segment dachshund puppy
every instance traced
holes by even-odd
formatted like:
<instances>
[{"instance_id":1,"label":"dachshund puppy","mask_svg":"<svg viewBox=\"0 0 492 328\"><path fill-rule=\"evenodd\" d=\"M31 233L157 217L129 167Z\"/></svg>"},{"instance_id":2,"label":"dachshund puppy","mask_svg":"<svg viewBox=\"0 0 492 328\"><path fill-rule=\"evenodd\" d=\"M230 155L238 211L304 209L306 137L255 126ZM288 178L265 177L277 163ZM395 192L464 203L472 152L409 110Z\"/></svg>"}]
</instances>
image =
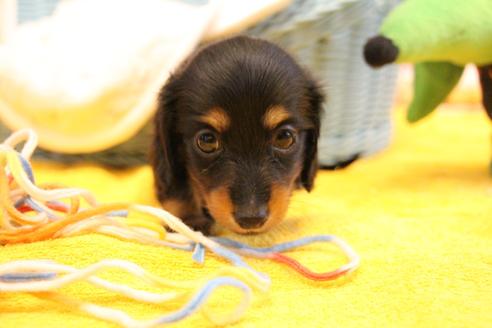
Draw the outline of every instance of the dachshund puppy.
<instances>
[{"instance_id":1,"label":"dachshund puppy","mask_svg":"<svg viewBox=\"0 0 492 328\"><path fill-rule=\"evenodd\" d=\"M317 142L320 126L320 110L323 97L317 85L305 71L283 50L269 42L247 37L235 37L209 45L199 50L183 63L163 87L159 97L158 110L155 117L155 137L151 157L157 189L157 195L164 208L176 216L193 229L209 234L214 221L238 233L255 233L264 231L280 222L285 215L292 191L300 187L311 190L317 169Z\"/></svg>"}]
</instances>

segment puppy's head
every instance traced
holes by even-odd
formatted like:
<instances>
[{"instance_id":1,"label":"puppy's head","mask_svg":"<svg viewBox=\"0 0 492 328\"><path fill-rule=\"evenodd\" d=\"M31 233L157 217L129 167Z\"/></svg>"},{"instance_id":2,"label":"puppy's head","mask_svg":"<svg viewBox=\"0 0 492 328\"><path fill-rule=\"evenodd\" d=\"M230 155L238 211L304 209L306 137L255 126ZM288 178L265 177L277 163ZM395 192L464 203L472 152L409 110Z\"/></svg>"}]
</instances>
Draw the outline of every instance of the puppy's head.
<instances>
[{"instance_id":1,"label":"puppy's head","mask_svg":"<svg viewBox=\"0 0 492 328\"><path fill-rule=\"evenodd\" d=\"M286 52L266 41L244 37L237 37L210 45L197 52L171 77L161 92L159 108L156 118L156 137L154 153L154 169L157 173L157 183L161 200L174 195L182 197L189 190L189 197L195 201L220 224L240 233L261 232L278 223L285 215L292 190L301 186L309 191L312 187L317 167L316 158L317 140L319 132L319 113L323 97L315 83Z\"/></svg>"}]
</instances>

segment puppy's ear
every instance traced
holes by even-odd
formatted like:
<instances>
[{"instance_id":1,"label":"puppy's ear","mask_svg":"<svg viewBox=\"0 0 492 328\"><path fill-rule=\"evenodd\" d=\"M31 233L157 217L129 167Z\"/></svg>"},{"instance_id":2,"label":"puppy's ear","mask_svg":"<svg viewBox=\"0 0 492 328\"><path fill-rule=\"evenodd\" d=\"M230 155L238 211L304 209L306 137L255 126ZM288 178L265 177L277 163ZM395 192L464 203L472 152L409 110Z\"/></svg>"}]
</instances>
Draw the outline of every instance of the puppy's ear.
<instances>
[{"instance_id":1,"label":"puppy's ear","mask_svg":"<svg viewBox=\"0 0 492 328\"><path fill-rule=\"evenodd\" d=\"M177 194L186 189L187 180L183 152L182 138L178 135L176 130L177 112L177 80L175 76L171 76L160 92L158 100L158 108L154 120L154 138L151 151L151 162L153 167L157 196L160 201Z\"/></svg>"},{"instance_id":2,"label":"puppy's ear","mask_svg":"<svg viewBox=\"0 0 492 328\"><path fill-rule=\"evenodd\" d=\"M324 100L324 96L320 88L314 80L310 79L307 84L307 92L308 106L307 113L308 117L313 127L307 131L305 142L305 151L303 163L303 168L301 172L301 182L303 187L309 192L312 188L318 167L317 156L317 145L320 132L320 118L322 106Z\"/></svg>"}]
</instances>

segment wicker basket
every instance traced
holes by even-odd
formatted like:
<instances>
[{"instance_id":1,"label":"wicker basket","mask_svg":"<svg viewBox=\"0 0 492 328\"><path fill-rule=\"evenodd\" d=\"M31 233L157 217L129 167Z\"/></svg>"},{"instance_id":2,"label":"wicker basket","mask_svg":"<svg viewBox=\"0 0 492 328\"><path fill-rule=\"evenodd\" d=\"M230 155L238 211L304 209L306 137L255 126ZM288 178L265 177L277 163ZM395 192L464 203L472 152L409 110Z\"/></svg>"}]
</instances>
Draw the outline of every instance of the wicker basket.
<instances>
[{"instance_id":1,"label":"wicker basket","mask_svg":"<svg viewBox=\"0 0 492 328\"><path fill-rule=\"evenodd\" d=\"M253 35L261 36L273 41L287 49L296 56L305 66L309 67L325 88L327 99L325 104L321 135L319 142L319 160L322 165L330 167L349 161L355 157L370 155L386 147L390 140L391 128L390 111L394 97L397 67L393 66L374 71L365 64L361 54L363 46L367 39L376 33L381 22L386 14L398 1L361 0L357 1L309 1L297 1L289 8L249 31Z\"/></svg>"},{"instance_id":2,"label":"wicker basket","mask_svg":"<svg viewBox=\"0 0 492 328\"><path fill-rule=\"evenodd\" d=\"M384 16L399 0L295 0L288 8L245 32L247 34L264 38L280 45L294 55L304 65L310 69L326 90L328 97L325 106L319 148L319 159L322 166L332 167L358 156L367 156L383 149L389 144L391 133L391 124L390 111L393 101L397 68L393 66L374 71L363 62L362 48L367 38L375 34ZM68 163L83 161L92 161L113 166L131 166L146 162L152 128L150 121L135 137L125 143L102 152L76 155L57 154L40 150L35 154L39 158L46 158ZM0 126L0 136L10 133ZM29 17L34 18L35 14L30 12Z\"/></svg>"}]
</instances>

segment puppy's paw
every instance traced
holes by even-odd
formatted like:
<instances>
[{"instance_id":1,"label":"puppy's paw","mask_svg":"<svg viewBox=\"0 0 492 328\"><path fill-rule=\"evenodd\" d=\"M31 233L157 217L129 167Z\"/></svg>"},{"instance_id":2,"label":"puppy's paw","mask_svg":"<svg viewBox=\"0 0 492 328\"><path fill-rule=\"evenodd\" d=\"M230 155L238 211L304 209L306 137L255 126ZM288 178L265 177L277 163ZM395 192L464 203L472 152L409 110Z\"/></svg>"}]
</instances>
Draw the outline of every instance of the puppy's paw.
<instances>
[{"instance_id":1,"label":"puppy's paw","mask_svg":"<svg viewBox=\"0 0 492 328\"><path fill-rule=\"evenodd\" d=\"M202 232L205 235L210 235L212 226L213 226L214 221L204 215L194 214L196 215L191 215L183 217L182 221L193 230Z\"/></svg>"}]
</instances>

